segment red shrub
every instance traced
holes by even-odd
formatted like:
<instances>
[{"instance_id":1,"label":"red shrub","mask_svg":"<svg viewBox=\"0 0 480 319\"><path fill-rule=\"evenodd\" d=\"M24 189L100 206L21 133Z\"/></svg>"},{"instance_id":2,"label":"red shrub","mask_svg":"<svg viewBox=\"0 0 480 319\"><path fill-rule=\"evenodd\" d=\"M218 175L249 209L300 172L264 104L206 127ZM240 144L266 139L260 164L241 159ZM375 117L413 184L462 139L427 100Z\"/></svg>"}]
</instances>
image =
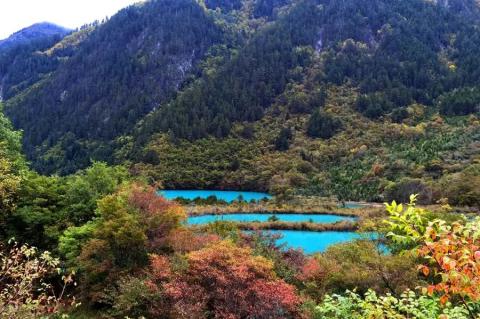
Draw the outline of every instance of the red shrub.
<instances>
[{"instance_id":1,"label":"red shrub","mask_svg":"<svg viewBox=\"0 0 480 319\"><path fill-rule=\"evenodd\" d=\"M319 262L314 258L308 258L306 262L301 269L300 274L299 272L298 278L299 280L304 281L314 280L320 277L323 277L325 273L322 269Z\"/></svg>"},{"instance_id":2,"label":"red shrub","mask_svg":"<svg viewBox=\"0 0 480 319\"><path fill-rule=\"evenodd\" d=\"M174 202L168 201L158 195L153 187L145 187L136 185L132 185L129 194L128 201L130 206L137 210L140 215L141 224L149 226L145 229L148 240L148 251L159 252L169 247L169 237L173 231L181 227L182 222L186 220L186 215L182 207Z\"/></svg>"},{"instance_id":3,"label":"red shrub","mask_svg":"<svg viewBox=\"0 0 480 319\"><path fill-rule=\"evenodd\" d=\"M169 244L175 252L184 253L199 250L212 243L220 240L219 236L212 234L197 234L187 229L180 229L182 230L177 230L171 233L169 237Z\"/></svg>"},{"instance_id":4,"label":"red shrub","mask_svg":"<svg viewBox=\"0 0 480 319\"><path fill-rule=\"evenodd\" d=\"M251 255L251 249L236 247L233 243L222 241L209 246L199 251L193 252L187 255L188 269L184 272L179 273L168 283L164 285L165 293L171 301L173 317L186 318L204 318L206 313L215 318L290 318L294 316L300 301L294 287L277 278L273 270L273 263L262 257Z\"/></svg>"}]
</instances>

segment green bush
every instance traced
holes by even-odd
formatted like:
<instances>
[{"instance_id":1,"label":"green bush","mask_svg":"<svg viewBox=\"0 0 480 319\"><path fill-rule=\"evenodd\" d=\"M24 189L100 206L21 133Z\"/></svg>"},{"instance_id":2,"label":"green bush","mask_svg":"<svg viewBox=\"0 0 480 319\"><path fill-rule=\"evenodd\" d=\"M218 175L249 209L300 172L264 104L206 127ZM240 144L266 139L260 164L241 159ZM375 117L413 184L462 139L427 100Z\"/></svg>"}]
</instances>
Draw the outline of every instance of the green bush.
<instances>
[{"instance_id":1,"label":"green bush","mask_svg":"<svg viewBox=\"0 0 480 319\"><path fill-rule=\"evenodd\" d=\"M382 250L369 240L364 240L341 244L332 246L324 253L315 257L319 265L319 269L321 273L317 276L313 276L314 280L305 280L305 290L309 295L315 299L319 299L326 293L341 293L348 289L358 289L359 292L364 293L371 289L377 292L399 294L409 287L415 287L418 283L416 265L416 261L413 255L407 254L402 256L385 254Z\"/></svg>"},{"instance_id":2,"label":"green bush","mask_svg":"<svg viewBox=\"0 0 480 319\"><path fill-rule=\"evenodd\" d=\"M138 278L127 276L120 279L117 283L118 289L112 294L113 304L110 314L115 318L141 318L147 315L149 306L156 302L159 302L159 295L154 293L147 285L147 278Z\"/></svg>"},{"instance_id":3,"label":"green bush","mask_svg":"<svg viewBox=\"0 0 480 319\"><path fill-rule=\"evenodd\" d=\"M419 194L418 199L419 204L428 204L432 203L433 196L432 189L427 185L420 179L414 179L406 177L401 179L397 183L392 182L385 188L384 193L385 199L389 202L395 200L399 202L409 202L409 198L411 194Z\"/></svg>"},{"instance_id":4,"label":"green bush","mask_svg":"<svg viewBox=\"0 0 480 319\"><path fill-rule=\"evenodd\" d=\"M441 304L439 298L432 297L421 295L417 295L414 291L407 290L398 297L388 294L384 296L379 296L373 291L369 290L363 297L355 292L351 291L347 291L345 295L338 295L326 296L323 302L314 309L313 319L365 319L363 318L378 319L390 318L401 319L413 318L424 319L440 318L441 314L445 318L466 319L471 318L467 309L461 306L452 306L449 302L445 305Z\"/></svg>"},{"instance_id":5,"label":"green bush","mask_svg":"<svg viewBox=\"0 0 480 319\"><path fill-rule=\"evenodd\" d=\"M284 151L288 150L290 146L290 142L291 142L293 138L293 134L291 129L289 128L283 128L275 140L274 145L275 143L275 149L279 151Z\"/></svg>"},{"instance_id":6,"label":"green bush","mask_svg":"<svg viewBox=\"0 0 480 319\"><path fill-rule=\"evenodd\" d=\"M478 112L480 112L480 87L476 87L474 88L467 88L457 89L453 91L443 95L439 98L438 102L440 113L444 115L466 115Z\"/></svg>"},{"instance_id":7,"label":"green bush","mask_svg":"<svg viewBox=\"0 0 480 319\"><path fill-rule=\"evenodd\" d=\"M448 198L450 204L463 206L480 207L480 164L476 164L471 166L459 173L445 176L441 181L440 186L443 196L443 197Z\"/></svg>"},{"instance_id":8,"label":"green bush","mask_svg":"<svg viewBox=\"0 0 480 319\"><path fill-rule=\"evenodd\" d=\"M324 139L328 139L332 137L341 129L342 125L341 121L335 117L319 109L317 109L312 115L309 120L307 124L307 134L311 137L321 138Z\"/></svg>"}]
</instances>

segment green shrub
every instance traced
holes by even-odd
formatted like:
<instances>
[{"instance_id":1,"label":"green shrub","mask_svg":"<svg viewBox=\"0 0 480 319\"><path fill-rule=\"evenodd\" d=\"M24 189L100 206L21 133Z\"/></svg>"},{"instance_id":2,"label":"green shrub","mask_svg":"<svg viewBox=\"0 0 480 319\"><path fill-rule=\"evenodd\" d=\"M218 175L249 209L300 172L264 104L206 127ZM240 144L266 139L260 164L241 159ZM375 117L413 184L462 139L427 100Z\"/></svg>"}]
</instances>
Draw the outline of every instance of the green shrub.
<instances>
[{"instance_id":1,"label":"green shrub","mask_svg":"<svg viewBox=\"0 0 480 319\"><path fill-rule=\"evenodd\" d=\"M120 279L117 283L118 288L114 293L112 297L113 299L113 304L111 312L111 315L116 318L141 318L148 315L148 309L151 304L159 300L159 295L154 293L147 285L145 278L137 278L129 276Z\"/></svg>"},{"instance_id":2,"label":"green shrub","mask_svg":"<svg viewBox=\"0 0 480 319\"><path fill-rule=\"evenodd\" d=\"M445 305L441 304L439 298L432 297L421 295L417 295L414 291L407 290L398 297L388 294L384 296L379 296L373 291L369 290L363 297L355 292L351 291L347 291L344 295L338 295L326 296L323 302L314 309L313 319L362 319L366 318L375 319L393 318L398 319L416 318L421 319L443 318L460 319L466 319L471 318L467 309L461 306L453 306L449 303Z\"/></svg>"},{"instance_id":3,"label":"green shrub","mask_svg":"<svg viewBox=\"0 0 480 319\"><path fill-rule=\"evenodd\" d=\"M391 183L385 188L384 193L385 199L389 202L395 200L399 202L409 202L409 198L411 194L418 194L418 202L421 204L431 204L433 197L432 189L427 185L420 179L414 179L406 177L401 179L396 183Z\"/></svg>"},{"instance_id":4,"label":"green shrub","mask_svg":"<svg viewBox=\"0 0 480 319\"><path fill-rule=\"evenodd\" d=\"M462 206L480 207L480 163L469 167L462 172L446 176L441 180L440 186L443 197L448 198L450 204Z\"/></svg>"},{"instance_id":5,"label":"green shrub","mask_svg":"<svg viewBox=\"0 0 480 319\"><path fill-rule=\"evenodd\" d=\"M440 113L444 115L466 115L474 113L480 111L480 90L479 86L474 88L467 88L457 89L441 96L438 102Z\"/></svg>"},{"instance_id":6,"label":"green shrub","mask_svg":"<svg viewBox=\"0 0 480 319\"><path fill-rule=\"evenodd\" d=\"M274 145L275 143L275 149L278 151L285 151L289 149L291 140L293 139L293 134L291 129L289 128L283 128L275 140Z\"/></svg>"},{"instance_id":7,"label":"green shrub","mask_svg":"<svg viewBox=\"0 0 480 319\"><path fill-rule=\"evenodd\" d=\"M363 240L342 244L332 246L324 253L315 257L318 264L318 274L313 274L312 278L306 277L304 281L306 292L315 299L319 299L326 293L341 293L348 289L358 289L359 292L364 293L371 289L378 292L399 294L409 287L415 287L418 283L416 265L416 261L413 255L407 254L402 256L386 254L378 247L370 241Z\"/></svg>"},{"instance_id":8,"label":"green shrub","mask_svg":"<svg viewBox=\"0 0 480 319\"><path fill-rule=\"evenodd\" d=\"M307 134L311 137L321 138L324 139L328 139L332 137L341 129L342 125L341 121L335 117L319 109L317 109L312 115L309 120L307 124Z\"/></svg>"}]
</instances>

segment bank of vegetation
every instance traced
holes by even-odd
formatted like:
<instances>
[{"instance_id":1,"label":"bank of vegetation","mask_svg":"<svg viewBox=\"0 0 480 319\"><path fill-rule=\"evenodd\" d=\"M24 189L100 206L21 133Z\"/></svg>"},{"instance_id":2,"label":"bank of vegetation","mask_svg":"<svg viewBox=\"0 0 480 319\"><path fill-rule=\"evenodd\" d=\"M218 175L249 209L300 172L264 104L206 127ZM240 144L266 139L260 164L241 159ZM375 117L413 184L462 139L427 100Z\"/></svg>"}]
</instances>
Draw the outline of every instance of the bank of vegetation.
<instances>
[{"instance_id":1,"label":"bank of vegetation","mask_svg":"<svg viewBox=\"0 0 480 319\"><path fill-rule=\"evenodd\" d=\"M332 223L297 222L269 221L265 222L231 222L234 226L241 230L263 231L274 230L284 230L307 231L319 232L332 231L341 231L348 232L355 231L359 230L359 224L354 222L343 221ZM210 226L204 225L206 226L193 226L197 229L204 230L209 229Z\"/></svg>"}]
</instances>

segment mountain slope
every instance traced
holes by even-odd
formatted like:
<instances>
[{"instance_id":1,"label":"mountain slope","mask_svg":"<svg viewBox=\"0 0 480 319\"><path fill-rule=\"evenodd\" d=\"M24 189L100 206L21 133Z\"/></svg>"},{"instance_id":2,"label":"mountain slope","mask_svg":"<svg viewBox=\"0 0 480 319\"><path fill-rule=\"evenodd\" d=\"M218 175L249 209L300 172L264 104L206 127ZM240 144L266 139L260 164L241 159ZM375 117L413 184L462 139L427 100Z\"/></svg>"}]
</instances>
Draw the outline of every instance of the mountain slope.
<instances>
[{"instance_id":1,"label":"mountain slope","mask_svg":"<svg viewBox=\"0 0 480 319\"><path fill-rule=\"evenodd\" d=\"M47 22L41 22L33 25L16 32L7 38L0 41L0 50L8 49L19 45L28 44L36 41L40 39L59 37L63 37L65 35L70 32L70 30L54 24Z\"/></svg>"},{"instance_id":2,"label":"mountain slope","mask_svg":"<svg viewBox=\"0 0 480 319\"><path fill-rule=\"evenodd\" d=\"M206 77L180 95L177 99L155 112L144 125L165 131L171 130L177 137L191 139L205 137L210 134L220 137L227 136L233 122L257 120L261 118L264 109L284 90L287 83L303 76L302 71L312 59L315 46L322 54L324 72L319 80L326 83L341 84L346 81L353 81L365 95L359 100L358 109L372 118L377 118L415 102L432 105L440 93L464 86L479 85L479 72L478 63L474 61L474 51L478 46L479 30L442 7L419 1L382 1L372 0L367 2L343 1L341 5L334 1L301 1L286 15L258 34L230 61L212 76ZM455 65L455 73L448 68Z\"/></svg>"},{"instance_id":3,"label":"mountain slope","mask_svg":"<svg viewBox=\"0 0 480 319\"><path fill-rule=\"evenodd\" d=\"M42 51L48 49L71 31L50 23L38 23L13 34L9 38L0 41L0 99L9 99L21 91L39 80L45 75L56 69L58 65L58 61L41 53Z\"/></svg>"},{"instance_id":4,"label":"mountain slope","mask_svg":"<svg viewBox=\"0 0 480 319\"><path fill-rule=\"evenodd\" d=\"M295 7L284 17L261 30L224 65L219 67L212 75L207 74L183 92L173 101L152 114L147 120L144 127L170 131L177 137L191 139L204 137L210 134L219 137L224 137L228 135L232 122L246 120L251 121L261 119L264 108L272 103L274 97L281 93L293 76L288 72L297 67L302 68L309 63L310 58L308 49L301 47L310 45L314 43L319 30L318 23L320 12L312 1L307 1Z\"/></svg>"},{"instance_id":5,"label":"mountain slope","mask_svg":"<svg viewBox=\"0 0 480 319\"><path fill-rule=\"evenodd\" d=\"M88 164L90 157L102 159L111 154L110 141L128 130L141 117L172 95L194 70L197 63L210 47L221 39L222 34L203 9L192 0L163 0L129 7L121 11L104 24L99 26L79 45L78 52L44 81L8 102L6 110L17 127L26 129L24 136L27 156L31 159L36 158L57 145L62 153L51 156L66 158L60 166L58 162L50 166L50 161L34 166L45 172L59 170L63 173L68 173Z\"/></svg>"},{"instance_id":6,"label":"mountain slope","mask_svg":"<svg viewBox=\"0 0 480 319\"><path fill-rule=\"evenodd\" d=\"M33 166L41 172L66 174L88 165L90 159L133 163L132 170L172 187L204 187L261 189L283 194L297 193L336 196L340 198L377 200L407 191L422 193L425 201L437 200L444 193L437 185L473 166L479 157L478 103L480 92L480 38L479 17L475 0L430 1L418 0L291 0L231 0L227 1L157 0L125 9L105 23L72 38L68 37L44 53L67 51L68 57L57 69L37 83L7 101L7 111L16 126L25 130L24 147Z\"/></svg>"},{"instance_id":7,"label":"mountain slope","mask_svg":"<svg viewBox=\"0 0 480 319\"><path fill-rule=\"evenodd\" d=\"M422 1L373 1L300 1L289 12L259 32L230 60L180 93L176 99L160 107L141 122L135 135L134 158L141 162L135 168L172 188L206 187L260 189L280 193L298 192L360 200L383 200L383 196L389 198L398 198L409 192L421 193L423 202L431 202L444 195L442 183L479 160L480 130L475 116L480 111L478 95L480 65L475 57L480 33L477 25L469 17L445 7ZM448 118L452 116L472 115L468 121L463 118ZM298 53L303 53L302 59L290 58Z\"/></svg>"}]
</instances>

